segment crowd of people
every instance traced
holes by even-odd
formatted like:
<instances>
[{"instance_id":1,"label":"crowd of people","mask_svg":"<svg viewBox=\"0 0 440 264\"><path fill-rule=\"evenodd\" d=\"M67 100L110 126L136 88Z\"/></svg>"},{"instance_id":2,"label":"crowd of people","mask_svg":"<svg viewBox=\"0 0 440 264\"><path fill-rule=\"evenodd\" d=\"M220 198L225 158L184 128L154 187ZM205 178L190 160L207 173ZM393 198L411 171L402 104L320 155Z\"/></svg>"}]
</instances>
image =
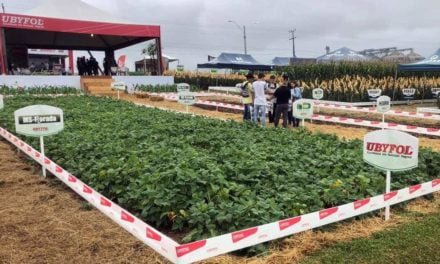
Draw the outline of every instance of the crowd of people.
<instances>
[{"instance_id":1,"label":"crowd of people","mask_svg":"<svg viewBox=\"0 0 440 264\"><path fill-rule=\"evenodd\" d=\"M99 65L97 61L94 57L90 57L88 60L85 56L81 57L78 57L77 60L77 66L78 72L80 76L95 76L99 75L99 70L98 72L99 66Z\"/></svg>"},{"instance_id":2,"label":"crowd of people","mask_svg":"<svg viewBox=\"0 0 440 264\"><path fill-rule=\"evenodd\" d=\"M250 73L246 77L246 81L241 86L242 101L244 106L244 112L243 117L244 121L251 121L255 123L261 123L264 127L266 124L266 111L268 114L269 123L273 122L275 127L278 127L281 117L283 120L283 127L287 128L288 124L298 128L300 120L294 117L292 113L292 104L297 100L302 99L302 90L297 81L290 81L287 75L282 75L282 83L278 84L276 81L276 77L272 75L267 82L265 79L265 75L263 73L259 73L256 81L254 74Z\"/></svg>"}]
</instances>

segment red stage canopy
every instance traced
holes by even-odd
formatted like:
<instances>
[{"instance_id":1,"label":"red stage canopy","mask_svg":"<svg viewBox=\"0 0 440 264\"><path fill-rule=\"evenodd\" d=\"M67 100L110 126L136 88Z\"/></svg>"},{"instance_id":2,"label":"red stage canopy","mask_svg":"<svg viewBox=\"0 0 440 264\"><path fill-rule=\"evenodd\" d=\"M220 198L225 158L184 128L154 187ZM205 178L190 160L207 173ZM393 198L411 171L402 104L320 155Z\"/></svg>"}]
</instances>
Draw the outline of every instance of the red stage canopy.
<instances>
[{"instance_id":1,"label":"red stage canopy","mask_svg":"<svg viewBox=\"0 0 440 264\"><path fill-rule=\"evenodd\" d=\"M106 51L106 54L113 54L115 50L127 47L145 41L155 39L158 47L158 58L161 58L161 41L160 26L142 25L72 20L4 13L0 15L0 54L1 72L6 74L7 64L7 57L6 55L7 47L15 47L19 46L29 48L42 48L76 50L91 50ZM164 67L161 65L160 73Z\"/></svg>"}]
</instances>

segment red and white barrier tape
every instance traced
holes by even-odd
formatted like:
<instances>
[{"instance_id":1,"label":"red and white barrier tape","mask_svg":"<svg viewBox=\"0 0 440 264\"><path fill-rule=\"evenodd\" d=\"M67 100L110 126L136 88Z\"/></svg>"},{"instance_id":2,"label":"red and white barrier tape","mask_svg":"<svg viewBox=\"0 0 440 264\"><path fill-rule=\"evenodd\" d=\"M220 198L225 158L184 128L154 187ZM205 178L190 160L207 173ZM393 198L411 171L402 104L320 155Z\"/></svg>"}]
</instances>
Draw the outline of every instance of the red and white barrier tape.
<instances>
[{"instance_id":1,"label":"red and white barrier tape","mask_svg":"<svg viewBox=\"0 0 440 264\"><path fill-rule=\"evenodd\" d=\"M380 209L435 192L440 191L440 178L426 183L420 184L399 190L335 207L267 224L223 235L178 246L177 249L177 255L180 263L190 263L230 252L294 234L344 220L350 218Z\"/></svg>"},{"instance_id":2,"label":"red and white barrier tape","mask_svg":"<svg viewBox=\"0 0 440 264\"><path fill-rule=\"evenodd\" d=\"M363 107L354 106L337 104L321 103L317 103L319 102L315 101L315 106L318 106L322 108L340 110L350 111L354 112L371 113L377 113L376 108L372 107L369 108ZM422 113L402 111L395 110L391 110L388 112L384 114L386 115L404 117L410 117L414 118L427 119L436 120L440 121L440 115L438 115L430 113Z\"/></svg>"},{"instance_id":3,"label":"red and white barrier tape","mask_svg":"<svg viewBox=\"0 0 440 264\"><path fill-rule=\"evenodd\" d=\"M440 179L416 185L399 190L335 207L262 225L207 239L181 245L156 230L97 192L47 158L43 160L40 153L24 142L4 129L0 127L0 135L20 149L37 162L43 165L53 174L108 217L154 250L174 263L191 263L251 246L340 221L390 206L425 195L440 191Z\"/></svg>"},{"instance_id":4,"label":"red and white barrier tape","mask_svg":"<svg viewBox=\"0 0 440 264\"><path fill-rule=\"evenodd\" d=\"M86 200L96 208L134 236L163 256L176 264L177 259L175 249L179 244L149 225L144 222L99 193L95 190L84 183L48 158L42 158L41 153L34 149L32 147L4 129L0 127L0 135L17 147L34 160L45 167L49 171L63 182L79 195Z\"/></svg>"},{"instance_id":5,"label":"red and white barrier tape","mask_svg":"<svg viewBox=\"0 0 440 264\"><path fill-rule=\"evenodd\" d=\"M404 125L393 123L389 123L387 122L383 123L379 121L371 121L359 119L348 118L323 115L313 114L312 120L336 123L343 124L368 127L381 129L382 128L392 129L402 131L427 135L434 136L440 136L440 128L429 128L419 127L411 125Z\"/></svg>"}]
</instances>

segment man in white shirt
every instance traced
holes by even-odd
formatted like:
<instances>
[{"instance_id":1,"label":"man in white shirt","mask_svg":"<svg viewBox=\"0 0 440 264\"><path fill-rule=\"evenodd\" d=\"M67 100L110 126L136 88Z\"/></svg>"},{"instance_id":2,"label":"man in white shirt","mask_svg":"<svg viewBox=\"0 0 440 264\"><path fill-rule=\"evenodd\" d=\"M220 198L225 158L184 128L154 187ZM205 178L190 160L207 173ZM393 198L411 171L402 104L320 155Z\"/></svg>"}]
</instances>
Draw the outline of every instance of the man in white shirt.
<instances>
[{"instance_id":1,"label":"man in white shirt","mask_svg":"<svg viewBox=\"0 0 440 264\"><path fill-rule=\"evenodd\" d=\"M262 125L265 126L266 124L266 109L267 103L266 94L267 84L264 79L265 75L261 72L258 76L258 80L253 83L254 108L253 117L253 121L254 123L258 123L258 119L261 120Z\"/></svg>"}]
</instances>

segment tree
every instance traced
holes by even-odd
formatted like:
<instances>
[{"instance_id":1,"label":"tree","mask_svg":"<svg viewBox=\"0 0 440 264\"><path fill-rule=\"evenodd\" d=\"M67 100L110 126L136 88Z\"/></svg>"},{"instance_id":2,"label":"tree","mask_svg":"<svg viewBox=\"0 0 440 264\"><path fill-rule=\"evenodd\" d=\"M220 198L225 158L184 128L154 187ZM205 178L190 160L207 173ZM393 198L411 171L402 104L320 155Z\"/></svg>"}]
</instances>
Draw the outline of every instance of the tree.
<instances>
[{"instance_id":1,"label":"tree","mask_svg":"<svg viewBox=\"0 0 440 264\"><path fill-rule=\"evenodd\" d=\"M146 74L146 62L145 55L149 55L150 58L152 62L152 68L151 72L156 72L156 61L157 47L155 43L152 43L148 45L148 47L143 49L142 51L142 55L144 55L144 71Z\"/></svg>"}]
</instances>

